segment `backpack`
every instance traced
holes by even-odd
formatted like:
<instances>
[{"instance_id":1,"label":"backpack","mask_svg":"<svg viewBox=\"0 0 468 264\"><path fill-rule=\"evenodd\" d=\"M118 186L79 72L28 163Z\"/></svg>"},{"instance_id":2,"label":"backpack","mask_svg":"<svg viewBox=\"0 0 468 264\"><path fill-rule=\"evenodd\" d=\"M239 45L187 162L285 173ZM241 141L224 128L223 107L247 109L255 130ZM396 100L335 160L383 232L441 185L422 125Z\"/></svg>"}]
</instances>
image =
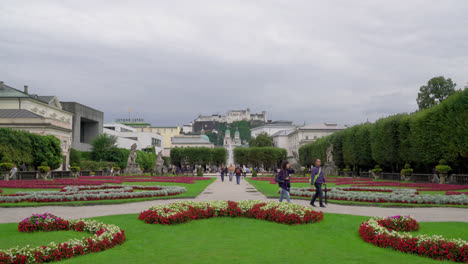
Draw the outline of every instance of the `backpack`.
<instances>
[{"instance_id":1,"label":"backpack","mask_svg":"<svg viewBox=\"0 0 468 264\"><path fill-rule=\"evenodd\" d=\"M241 171L238 167L235 172L237 174L241 174Z\"/></svg>"},{"instance_id":2,"label":"backpack","mask_svg":"<svg viewBox=\"0 0 468 264\"><path fill-rule=\"evenodd\" d=\"M281 173L278 173L275 178L275 181L278 183L282 183L285 181L281 179L280 174ZM284 171L283 170L279 171L282 172L284 175Z\"/></svg>"}]
</instances>

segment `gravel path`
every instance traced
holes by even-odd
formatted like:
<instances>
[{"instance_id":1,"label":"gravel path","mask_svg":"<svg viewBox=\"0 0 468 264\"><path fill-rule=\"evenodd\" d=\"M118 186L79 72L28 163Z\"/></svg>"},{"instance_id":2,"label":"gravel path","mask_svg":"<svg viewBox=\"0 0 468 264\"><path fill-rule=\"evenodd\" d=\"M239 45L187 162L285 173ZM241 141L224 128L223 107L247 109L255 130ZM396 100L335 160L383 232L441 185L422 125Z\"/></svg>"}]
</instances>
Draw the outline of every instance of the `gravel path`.
<instances>
[{"instance_id":1,"label":"gravel path","mask_svg":"<svg viewBox=\"0 0 468 264\"><path fill-rule=\"evenodd\" d=\"M48 206L21 208L0 208L0 223L18 222L34 213L41 213L48 212L66 218L86 218L99 216L136 213L146 210L152 205L159 204L167 204L175 201L173 200L154 200L144 202L110 205L101 205L74 207L66 206ZM461 222L468 222L468 209L460 208L387 208L356 206L349 206L330 204L325 208L316 208L326 213L332 213L356 215L369 216L380 216L409 215L413 216L416 220L424 222L446 222L450 221ZM231 200L235 201L251 199L254 200L275 200L267 198L246 181L242 179L240 185L235 184L235 176L232 183L227 180L223 183L218 176L217 180L210 185L197 197L193 200L199 201L214 200ZM309 201L292 199L292 202L298 204L309 207Z\"/></svg>"}]
</instances>

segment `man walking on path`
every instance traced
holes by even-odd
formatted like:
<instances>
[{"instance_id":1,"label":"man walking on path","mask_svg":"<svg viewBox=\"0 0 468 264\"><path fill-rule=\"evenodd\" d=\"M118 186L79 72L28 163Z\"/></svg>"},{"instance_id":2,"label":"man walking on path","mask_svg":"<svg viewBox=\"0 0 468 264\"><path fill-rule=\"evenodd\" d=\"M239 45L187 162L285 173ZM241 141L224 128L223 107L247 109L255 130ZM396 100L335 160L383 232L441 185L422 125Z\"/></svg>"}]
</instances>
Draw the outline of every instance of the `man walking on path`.
<instances>
[{"instance_id":1,"label":"man walking on path","mask_svg":"<svg viewBox=\"0 0 468 264\"><path fill-rule=\"evenodd\" d=\"M315 201L318 195L319 199L320 207L325 207L323 204L322 200L323 196L322 188L322 184L325 183L325 179L323 175L323 171L321 167L321 160L317 158L315 162L315 166L312 170L311 177L311 185L315 186L316 191L311 200L310 204L315 207Z\"/></svg>"},{"instance_id":2,"label":"man walking on path","mask_svg":"<svg viewBox=\"0 0 468 264\"><path fill-rule=\"evenodd\" d=\"M240 178L242 174L242 169L239 164L235 170L237 185L240 185Z\"/></svg>"}]
</instances>

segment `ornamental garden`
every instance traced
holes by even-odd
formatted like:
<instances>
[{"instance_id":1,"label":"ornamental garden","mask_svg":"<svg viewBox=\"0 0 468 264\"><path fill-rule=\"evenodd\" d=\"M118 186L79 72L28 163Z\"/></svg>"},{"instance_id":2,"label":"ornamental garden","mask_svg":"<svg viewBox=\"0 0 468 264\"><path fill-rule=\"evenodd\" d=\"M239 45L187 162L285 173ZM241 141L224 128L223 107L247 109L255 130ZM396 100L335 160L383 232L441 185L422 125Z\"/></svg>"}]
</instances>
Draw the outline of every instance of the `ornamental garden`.
<instances>
[{"instance_id":1,"label":"ornamental garden","mask_svg":"<svg viewBox=\"0 0 468 264\"><path fill-rule=\"evenodd\" d=\"M468 263L468 185L464 182L463 173L466 169L466 142L468 93L465 89L435 107L409 115L399 115L379 120L375 123L352 127L303 147L299 152L302 165L307 167L316 157L326 161L325 153L330 141L335 145L334 163L341 169L339 175L326 176L325 198L329 206L320 211L306 205L315 191L306 175L299 171L291 178L291 195L294 203L277 202L279 195L275 178L267 173L257 177L256 172L246 178L250 192L261 192L267 199L233 201L227 194L224 200L202 201L197 198L210 186L211 192L216 192L213 186L220 186L219 175L155 175L151 170L155 164L155 152L138 152L137 160L147 172L136 175L124 175L117 169L124 168L129 151L115 148L109 138L101 137L96 141L96 148L90 153L72 152L73 172L86 171L91 173L72 174L68 177L43 177L26 180L14 179L0 181L0 213L4 216L18 210L27 210L28 217L17 222L0 224L0 263L157 263L441 263L453 262ZM10 164L23 162L45 175L60 166L60 143L52 137L44 137L0 128L1 171L10 169ZM420 210L436 215L453 210L466 214L466 220L459 222L430 222L418 221L416 216L395 214L372 217L326 212L330 208L345 208L351 211L356 206L364 206L371 211L384 212L387 207L397 210L409 207L416 213ZM45 209L39 213L44 206L72 206L78 212L102 205L122 206L143 201L146 208L138 213L102 216L84 219L52 214ZM267 145L235 150L236 162L257 167L276 166L285 156L285 152ZM226 152L194 150L177 150L172 153L173 163L190 166L219 164L225 158ZM415 174L434 169L437 180L426 178L425 182ZM118 173L110 174L103 171L104 167L114 167ZM223 188L242 188L226 181ZM446 173L446 181L440 181Z\"/></svg>"}]
</instances>

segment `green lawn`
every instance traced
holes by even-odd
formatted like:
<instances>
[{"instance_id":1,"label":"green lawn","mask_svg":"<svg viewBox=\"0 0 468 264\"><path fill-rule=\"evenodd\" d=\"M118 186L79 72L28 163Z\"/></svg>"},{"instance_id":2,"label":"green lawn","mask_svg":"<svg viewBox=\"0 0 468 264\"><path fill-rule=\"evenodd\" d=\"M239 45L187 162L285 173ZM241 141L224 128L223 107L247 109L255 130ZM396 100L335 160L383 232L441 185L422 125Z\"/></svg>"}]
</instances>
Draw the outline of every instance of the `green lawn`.
<instances>
[{"instance_id":1,"label":"green lawn","mask_svg":"<svg viewBox=\"0 0 468 264\"><path fill-rule=\"evenodd\" d=\"M427 258L377 247L362 241L358 234L359 224L367 219L367 217L326 213L323 221L313 224L291 226L259 220L242 218L217 218L193 221L188 223L170 226L152 225L146 224L137 219L137 214L109 216L93 218L111 224L115 224L126 231L127 241L122 245L103 252L90 254L63 261L61 263L222 263L411 263L441 263ZM47 243L53 240L57 242L66 240L70 237L81 237L81 234L60 232L29 234L18 234L16 224L0 224L1 241L0 248L6 248L14 245L25 246L26 244L37 245L42 242ZM457 238L468 239L468 223L421 223L422 232L429 234L441 234L448 238Z\"/></svg>"},{"instance_id":2,"label":"green lawn","mask_svg":"<svg viewBox=\"0 0 468 264\"><path fill-rule=\"evenodd\" d=\"M193 198L197 196L209 185L216 179L212 178L213 179L207 180L197 181L193 184L176 183L158 182L124 182L123 185L133 185L152 186L156 185L165 186L181 186L187 188L187 192L179 195L171 196L158 197L142 198L128 199L110 200L86 201L62 202L40 203L23 202L19 203L1 203L0 207L25 207L48 206L52 205L73 206L93 205L102 204L117 204L137 202L161 199L166 199ZM4 192L14 193L17 191L32 190L36 191L53 190L55 189L20 189L2 188ZM15 192L11 192L10 190L16 190Z\"/></svg>"},{"instance_id":3,"label":"green lawn","mask_svg":"<svg viewBox=\"0 0 468 264\"><path fill-rule=\"evenodd\" d=\"M328 200L329 203L347 205L377 206L380 207L449 207L464 208L468 208L468 205L435 205L413 204L389 203L376 203L360 202L348 201ZM270 198L276 198L281 196L278 193L279 188L277 184L272 184L268 181L258 181L247 178L247 181L255 187L258 191L262 193L266 196ZM310 187L310 183L292 183L291 186L294 187ZM292 196L293 199L300 199L311 200L307 197L302 197ZM446 192L421 192L427 194L442 194ZM328 183L327 186L329 188L336 186L332 183ZM340 185L340 187L345 187L348 185Z\"/></svg>"}]
</instances>

